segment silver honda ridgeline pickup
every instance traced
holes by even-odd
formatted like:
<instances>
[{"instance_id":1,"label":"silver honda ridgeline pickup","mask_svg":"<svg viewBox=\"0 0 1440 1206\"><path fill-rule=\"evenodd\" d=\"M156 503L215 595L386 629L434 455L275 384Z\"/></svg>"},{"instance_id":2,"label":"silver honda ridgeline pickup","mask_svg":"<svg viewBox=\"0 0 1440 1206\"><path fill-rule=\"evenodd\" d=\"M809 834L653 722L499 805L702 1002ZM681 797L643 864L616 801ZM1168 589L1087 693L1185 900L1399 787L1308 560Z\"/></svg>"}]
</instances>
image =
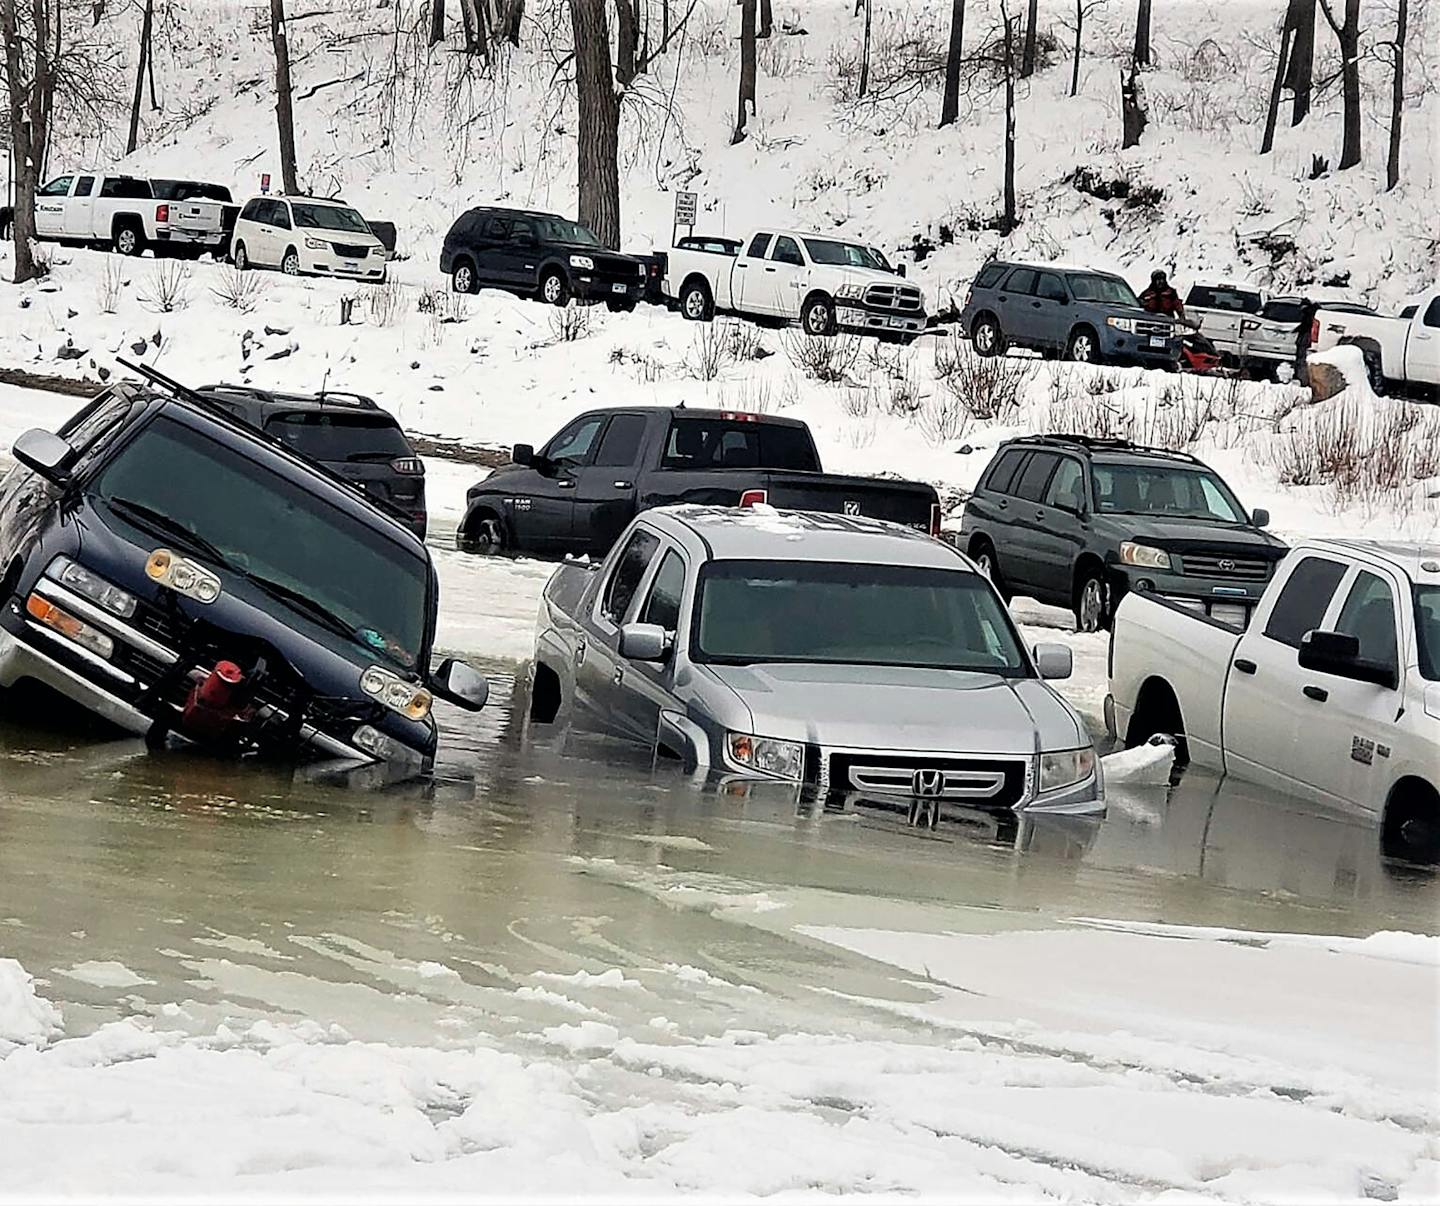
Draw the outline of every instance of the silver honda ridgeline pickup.
<instances>
[{"instance_id":1,"label":"silver honda ridgeline pickup","mask_svg":"<svg viewBox=\"0 0 1440 1206\"><path fill-rule=\"evenodd\" d=\"M789 781L828 793L935 801L970 808L1086 813L1104 807L1100 763L1081 717L1044 680L1069 677L1072 652L1060 644L1027 650L994 587L952 546L894 524L842 515L681 506L648 511L632 523L599 566L574 563L559 568L545 589L537 625L532 720L543 724L569 718L716 776Z\"/></svg>"}]
</instances>

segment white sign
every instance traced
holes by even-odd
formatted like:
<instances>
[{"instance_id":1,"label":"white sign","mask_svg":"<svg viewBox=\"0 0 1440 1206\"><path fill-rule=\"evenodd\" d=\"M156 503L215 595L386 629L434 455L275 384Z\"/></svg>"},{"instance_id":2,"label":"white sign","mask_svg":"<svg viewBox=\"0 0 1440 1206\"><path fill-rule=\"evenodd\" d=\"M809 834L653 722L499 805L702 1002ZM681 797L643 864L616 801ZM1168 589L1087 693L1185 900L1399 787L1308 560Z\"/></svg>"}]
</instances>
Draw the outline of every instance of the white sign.
<instances>
[{"instance_id":1,"label":"white sign","mask_svg":"<svg viewBox=\"0 0 1440 1206\"><path fill-rule=\"evenodd\" d=\"M684 191L676 193L675 206L674 226L684 225L693 227L697 213L697 194L689 191Z\"/></svg>"}]
</instances>

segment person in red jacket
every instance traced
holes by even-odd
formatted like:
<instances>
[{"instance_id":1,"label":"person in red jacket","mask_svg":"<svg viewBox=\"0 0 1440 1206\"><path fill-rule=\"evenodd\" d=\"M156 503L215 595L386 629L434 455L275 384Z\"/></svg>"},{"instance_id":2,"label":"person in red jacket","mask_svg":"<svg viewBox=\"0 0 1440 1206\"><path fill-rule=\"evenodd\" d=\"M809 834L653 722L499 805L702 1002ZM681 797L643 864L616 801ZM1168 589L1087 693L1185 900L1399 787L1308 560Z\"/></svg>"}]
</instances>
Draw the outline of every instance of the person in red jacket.
<instances>
[{"instance_id":1,"label":"person in red jacket","mask_svg":"<svg viewBox=\"0 0 1440 1206\"><path fill-rule=\"evenodd\" d=\"M1140 296L1141 305L1148 311L1165 315L1174 318L1183 323L1187 322L1183 304L1177 292L1168 282L1165 271L1157 269L1151 274L1151 284Z\"/></svg>"}]
</instances>

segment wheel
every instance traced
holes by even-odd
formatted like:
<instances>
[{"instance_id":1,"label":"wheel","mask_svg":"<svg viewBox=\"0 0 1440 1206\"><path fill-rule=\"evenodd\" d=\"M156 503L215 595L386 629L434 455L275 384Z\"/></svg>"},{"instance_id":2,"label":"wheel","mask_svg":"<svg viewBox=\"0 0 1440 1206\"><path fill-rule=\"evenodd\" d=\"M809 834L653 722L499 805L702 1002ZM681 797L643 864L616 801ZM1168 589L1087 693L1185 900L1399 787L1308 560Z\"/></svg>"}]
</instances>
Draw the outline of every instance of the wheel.
<instances>
[{"instance_id":1,"label":"wheel","mask_svg":"<svg viewBox=\"0 0 1440 1206\"><path fill-rule=\"evenodd\" d=\"M1383 396L1386 392L1386 384L1380 355L1376 352L1368 349L1362 352L1363 361L1368 381L1372 391L1378 396Z\"/></svg>"},{"instance_id":2,"label":"wheel","mask_svg":"<svg viewBox=\"0 0 1440 1206\"><path fill-rule=\"evenodd\" d=\"M457 530L457 547L462 551L485 556L497 556L507 551L507 541L503 524L497 516L483 512L475 521Z\"/></svg>"},{"instance_id":3,"label":"wheel","mask_svg":"<svg viewBox=\"0 0 1440 1206\"><path fill-rule=\"evenodd\" d=\"M116 252L124 256L139 256L144 248L144 239L143 232L133 225L121 225L114 233L113 246Z\"/></svg>"},{"instance_id":4,"label":"wheel","mask_svg":"<svg viewBox=\"0 0 1440 1206\"><path fill-rule=\"evenodd\" d=\"M540 282L539 293L540 299L547 304L558 306L566 305L570 297L570 288L563 274L555 269L550 269L545 273Z\"/></svg>"},{"instance_id":5,"label":"wheel","mask_svg":"<svg viewBox=\"0 0 1440 1206\"><path fill-rule=\"evenodd\" d=\"M1423 781L1411 778L1397 785L1384 811L1382 822L1382 851L1388 857L1412 862L1433 864L1440 861L1440 794Z\"/></svg>"},{"instance_id":6,"label":"wheel","mask_svg":"<svg viewBox=\"0 0 1440 1206\"><path fill-rule=\"evenodd\" d=\"M835 320L833 303L826 296L816 296L807 300L801 311L801 324L805 333L812 336L825 336L835 333Z\"/></svg>"},{"instance_id":7,"label":"wheel","mask_svg":"<svg viewBox=\"0 0 1440 1206\"><path fill-rule=\"evenodd\" d=\"M981 572L992 584L1005 602L1009 602L1012 596L1004 580L999 568L997 555L988 542L980 542L975 548L972 558Z\"/></svg>"},{"instance_id":8,"label":"wheel","mask_svg":"<svg viewBox=\"0 0 1440 1206\"><path fill-rule=\"evenodd\" d=\"M467 260L461 260L455 265L452 276L452 290L457 293L468 294L476 294L479 288L477 275L474 266Z\"/></svg>"},{"instance_id":9,"label":"wheel","mask_svg":"<svg viewBox=\"0 0 1440 1206\"><path fill-rule=\"evenodd\" d=\"M683 287L679 299L679 308L683 317L692 321L710 321L714 314L713 302L708 288L701 280L688 281Z\"/></svg>"},{"instance_id":10,"label":"wheel","mask_svg":"<svg viewBox=\"0 0 1440 1206\"><path fill-rule=\"evenodd\" d=\"M607 299L606 304L607 309L612 312L623 313L629 313L634 311L636 307L636 302L626 299Z\"/></svg>"},{"instance_id":11,"label":"wheel","mask_svg":"<svg viewBox=\"0 0 1440 1206\"><path fill-rule=\"evenodd\" d=\"M1005 340L998 322L993 316L985 315L977 319L972 329L972 344L977 355L987 357L1001 355L1005 350Z\"/></svg>"},{"instance_id":12,"label":"wheel","mask_svg":"<svg viewBox=\"0 0 1440 1206\"><path fill-rule=\"evenodd\" d=\"M1110 628L1112 613L1109 587L1101 570L1091 568L1082 571L1077 581L1074 598L1074 611L1078 631L1088 633L1098 632Z\"/></svg>"},{"instance_id":13,"label":"wheel","mask_svg":"<svg viewBox=\"0 0 1440 1206\"><path fill-rule=\"evenodd\" d=\"M292 276L297 276L301 274L301 265L297 250L292 247L287 249L281 263L281 269L284 274Z\"/></svg>"},{"instance_id":14,"label":"wheel","mask_svg":"<svg viewBox=\"0 0 1440 1206\"><path fill-rule=\"evenodd\" d=\"M242 242L237 242L234 246L232 254L232 261L237 271L243 272L248 270L250 266L245 246Z\"/></svg>"},{"instance_id":15,"label":"wheel","mask_svg":"<svg viewBox=\"0 0 1440 1206\"><path fill-rule=\"evenodd\" d=\"M1098 339L1093 330L1087 327L1076 328L1071 336L1066 351L1066 358L1077 363L1098 364L1101 359L1099 351Z\"/></svg>"}]
</instances>

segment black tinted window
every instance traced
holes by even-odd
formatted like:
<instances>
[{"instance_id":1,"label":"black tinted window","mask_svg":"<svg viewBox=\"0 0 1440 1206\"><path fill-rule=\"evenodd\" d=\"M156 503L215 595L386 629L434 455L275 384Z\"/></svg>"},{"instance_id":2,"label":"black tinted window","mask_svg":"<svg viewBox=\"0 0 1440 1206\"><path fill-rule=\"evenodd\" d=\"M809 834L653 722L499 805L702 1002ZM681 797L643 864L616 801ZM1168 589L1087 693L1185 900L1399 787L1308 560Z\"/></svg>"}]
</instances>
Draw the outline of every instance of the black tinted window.
<instances>
[{"instance_id":1,"label":"black tinted window","mask_svg":"<svg viewBox=\"0 0 1440 1206\"><path fill-rule=\"evenodd\" d=\"M1342 564L1319 557L1306 557L1296 568L1287 581L1266 626L1264 635L1286 645L1298 648L1304 635L1309 631L1319 628L1329 604L1345 573L1345 568Z\"/></svg>"},{"instance_id":2,"label":"black tinted window","mask_svg":"<svg viewBox=\"0 0 1440 1206\"><path fill-rule=\"evenodd\" d=\"M612 417L601 440L594 464L602 466L632 466L637 462L640 445L647 425L646 416L625 414Z\"/></svg>"},{"instance_id":3,"label":"black tinted window","mask_svg":"<svg viewBox=\"0 0 1440 1206\"><path fill-rule=\"evenodd\" d=\"M40 189L38 195L45 197L64 196L68 195L73 177L69 176L62 176L48 183Z\"/></svg>"},{"instance_id":4,"label":"black tinted window","mask_svg":"<svg viewBox=\"0 0 1440 1206\"><path fill-rule=\"evenodd\" d=\"M131 178L114 177L105 179L99 195L103 198L134 199L147 199L152 196L148 181Z\"/></svg>"},{"instance_id":5,"label":"black tinted window","mask_svg":"<svg viewBox=\"0 0 1440 1206\"><path fill-rule=\"evenodd\" d=\"M1014 482L1015 475L1025 457L1025 451L1016 449L1000 454L986 482L986 488L1001 493L1010 493Z\"/></svg>"},{"instance_id":6,"label":"black tinted window","mask_svg":"<svg viewBox=\"0 0 1440 1206\"><path fill-rule=\"evenodd\" d=\"M986 264L977 276L974 283L974 287L984 289L992 288L999 282L1005 271L1005 265L996 263Z\"/></svg>"},{"instance_id":7,"label":"black tinted window","mask_svg":"<svg viewBox=\"0 0 1440 1206\"><path fill-rule=\"evenodd\" d=\"M751 241L747 254L752 258L763 258L772 236L768 233L761 232L756 234Z\"/></svg>"},{"instance_id":8,"label":"black tinted window","mask_svg":"<svg viewBox=\"0 0 1440 1206\"><path fill-rule=\"evenodd\" d=\"M683 561L677 553L670 549L665 555L654 579L647 599L640 616L641 622L656 624L671 632L679 631L681 600L685 579L685 569Z\"/></svg>"},{"instance_id":9,"label":"black tinted window","mask_svg":"<svg viewBox=\"0 0 1440 1206\"><path fill-rule=\"evenodd\" d=\"M1036 291L1037 295L1048 300L1063 302L1067 300L1067 295L1061 278L1056 273L1039 273Z\"/></svg>"},{"instance_id":10,"label":"black tinted window","mask_svg":"<svg viewBox=\"0 0 1440 1206\"><path fill-rule=\"evenodd\" d=\"M806 429L785 424L718 418L676 418L672 422L662 463L663 468L699 470L717 468L772 468L818 471L819 463Z\"/></svg>"},{"instance_id":11,"label":"black tinted window","mask_svg":"<svg viewBox=\"0 0 1440 1206\"><path fill-rule=\"evenodd\" d=\"M538 239L536 224L533 219L524 216L514 218L510 224L509 236L510 240L533 240Z\"/></svg>"},{"instance_id":12,"label":"black tinted window","mask_svg":"<svg viewBox=\"0 0 1440 1206\"><path fill-rule=\"evenodd\" d=\"M267 431L304 455L316 460L357 462L390 460L415 456L399 427L388 416L371 413L352 413L336 411L303 411L274 416L264 425Z\"/></svg>"},{"instance_id":13,"label":"black tinted window","mask_svg":"<svg viewBox=\"0 0 1440 1206\"><path fill-rule=\"evenodd\" d=\"M1267 320L1282 323L1297 323L1302 322L1306 306L1303 301L1294 299L1270 301L1262 308L1261 316Z\"/></svg>"},{"instance_id":14,"label":"black tinted window","mask_svg":"<svg viewBox=\"0 0 1440 1206\"><path fill-rule=\"evenodd\" d=\"M803 266L805 262L798 245L794 239L787 236L780 236L776 240L770 257L773 261L790 265Z\"/></svg>"},{"instance_id":15,"label":"black tinted window","mask_svg":"<svg viewBox=\"0 0 1440 1206\"><path fill-rule=\"evenodd\" d=\"M1424 326L1435 328L1440 328L1440 294L1430 300L1422 320Z\"/></svg>"},{"instance_id":16,"label":"black tinted window","mask_svg":"<svg viewBox=\"0 0 1440 1206\"><path fill-rule=\"evenodd\" d=\"M1033 269L1021 268L1011 272L1004 285L1005 291L1030 295L1034 290L1037 274Z\"/></svg>"},{"instance_id":17,"label":"black tinted window","mask_svg":"<svg viewBox=\"0 0 1440 1206\"><path fill-rule=\"evenodd\" d=\"M223 186L204 182L183 180L152 180L151 185L154 196L159 199L178 202L190 200L206 200L224 203L230 203L232 198L229 190Z\"/></svg>"},{"instance_id":18,"label":"black tinted window","mask_svg":"<svg viewBox=\"0 0 1440 1206\"><path fill-rule=\"evenodd\" d=\"M1044 496L1046 487L1050 477L1059 460L1057 456L1047 453L1034 453L1020 475L1013 492L1020 497L1030 501L1040 501Z\"/></svg>"},{"instance_id":19,"label":"black tinted window","mask_svg":"<svg viewBox=\"0 0 1440 1206\"><path fill-rule=\"evenodd\" d=\"M81 176L77 182L74 194L77 197L87 197L92 194L94 183L94 176Z\"/></svg>"},{"instance_id":20,"label":"black tinted window","mask_svg":"<svg viewBox=\"0 0 1440 1206\"><path fill-rule=\"evenodd\" d=\"M131 409L132 403L119 394L104 395L87 405L60 428L59 433L76 451L75 469L84 469L110 444L110 439L122 426Z\"/></svg>"},{"instance_id":21,"label":"black tinted window","mask_svg":"<svg viewBox=\"0 0 1440 1206\"><path fill-rule=\"evenodd\" d=\"M474 228L482 238L499 242L507 240L510 234L511 220L507 215L496 215L481 216Z\"/></svg>"},{"instance_id":22,"label":"black tinted window","mask_svg":"<svg viewBox=\"0 0 1440 1206\"><path fill-rule=\"evenodd\" d=\"M592 415L577 420L553 439L545 452L547 459L573 462L584 462L588 457L605 419L604 415Z\"/></svg>"},{"instance_id":23,"label":"black tinted window","mask_svg":"<svg viewBox=\"0 0 1440 1206\"><path fill-rule=\"evenodd\" d=\"M606 587L601 611L612 623L619 624L624 620L648 566L659 546L659 538L644 529L638 529L628 541L617 562Z\"/></svg>"},{"instance_id":24,"label":"black tinted window","mask_svg":"<svg viewBox=\"0 0 1440 1206\"><path fill-rule=\"evenodd\" d=\"M240 216L242 220L262 222L267 203L259 199L251 199L242 210Z\"/></svg>"},{"instance_id":25,"label":"black tinted window","mask_svg":"<svg viewBox=\"0 0 1440 1206\"><path fill-rule=\"evenodd\" d=\"M1261 297L1257 292L1199 285L1194 285L1190 290L1185 301L1186 306L1240 313L1257 313L1261 307Z\"/></svg>"}]
</instances>

